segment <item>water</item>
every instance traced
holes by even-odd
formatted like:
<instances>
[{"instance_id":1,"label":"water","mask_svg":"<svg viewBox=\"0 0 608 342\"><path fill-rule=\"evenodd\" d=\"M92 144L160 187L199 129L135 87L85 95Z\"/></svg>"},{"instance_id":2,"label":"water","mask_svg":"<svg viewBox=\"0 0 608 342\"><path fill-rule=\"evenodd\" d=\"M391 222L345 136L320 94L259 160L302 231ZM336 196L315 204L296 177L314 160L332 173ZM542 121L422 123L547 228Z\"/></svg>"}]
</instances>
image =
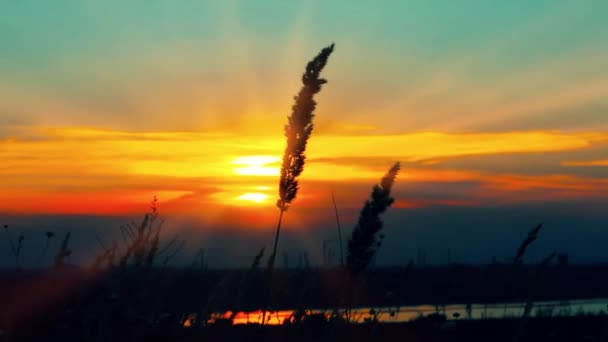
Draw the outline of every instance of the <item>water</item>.
<instances>
[{"instance_id":1,"label":"water","mask_svg":"<svg viewBox=\"0 0 608 342\"><path fill-rule=\"evenodd\" d=\"M379 322L404 322L434 313L440 313L446 315L447 319L493 319L521 317L526 303L520 302L515 303L471 304L456 304L441 306L425 305L393 307L356 308L351 311L352 320L361 323L368 319L376 318ZM580 314L605 314L608 310L608 298L593 299L535 302L532 312L532 316L572 316ZM234 324L262 323L262 311L237 313L233 321ZM269 325L282 324L285 320L289 320L294 312L293 310L268 311L266 318ZM231 317L231 312L213 314L210 322ZM307 314L322 314L329 318L332 314L332 310L307 310ZM185 325L189 325L189 320L195 318L191 316L185 320Z\"/></svg>"}]
</instances>

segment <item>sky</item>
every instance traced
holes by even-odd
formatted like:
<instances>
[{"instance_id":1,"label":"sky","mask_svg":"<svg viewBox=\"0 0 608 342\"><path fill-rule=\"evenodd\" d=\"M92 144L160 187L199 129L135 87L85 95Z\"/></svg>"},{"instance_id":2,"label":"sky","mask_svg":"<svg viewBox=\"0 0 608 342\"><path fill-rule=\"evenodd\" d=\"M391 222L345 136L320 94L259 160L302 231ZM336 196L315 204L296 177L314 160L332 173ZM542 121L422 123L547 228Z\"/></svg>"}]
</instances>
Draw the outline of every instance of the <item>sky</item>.
<instances>
[{"instance_id":1,"label":"sky","mask_svg":"<svg viewBox=\"0 0 608 342\"><path fill-rule=\"evenodd\" d=\"M335 221L331 199L333 192L345 227L351 228L371 188L396 160L403 164L393 192L396 202L386 215L387 229L394 237L387 246L386 259L403 261L399 246L407 242L411 256L415 249L460 250L463 257L483 243L470 243L475 235L512 237L515 241L538 221L551 222L555 228L549 240L561 250L585 254L587 259L607 258L589 252L585 245L608 237L595 226L607 223L602 215L608 196L608 30L604 18L608 5L605 1L380 1L376 2L316 1L43 1L4 1L0 5L0 214L17 229L46 229L108 224L107 218L138 218L156 195L160 212L168 217L167 229L196 232L219 253L229 251L237 239L249 247L247 257L234 257L234 264L243 263L262 244L270 244L278 213L275 207L280 160L286 142L282 134L305 65L322 48L335 41L336 47L322 76L329 81L320 93L299 194L286 216L287 246L318 250L323 240L335 238ZM470 227L481 217L488 228L481 233ZM460 245L448 247L452 233L461 238ZM566 227L580 235L577 249ZM492 250L472 254L488 259ZM433 249L427 245L445 240Z\"/></svg>"}]
</instances>

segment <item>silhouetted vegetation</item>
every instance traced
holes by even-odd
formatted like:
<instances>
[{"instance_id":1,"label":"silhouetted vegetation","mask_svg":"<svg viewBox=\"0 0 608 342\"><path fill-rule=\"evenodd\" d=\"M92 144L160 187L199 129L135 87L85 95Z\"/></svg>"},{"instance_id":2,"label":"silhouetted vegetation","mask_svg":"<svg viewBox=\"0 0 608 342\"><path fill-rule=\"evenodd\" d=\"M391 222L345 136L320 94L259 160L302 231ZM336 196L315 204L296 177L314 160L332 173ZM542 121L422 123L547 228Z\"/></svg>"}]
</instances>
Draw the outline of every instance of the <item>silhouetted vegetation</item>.
<instances>
[{"instance_id":1,"label":"silhouetted vegetation","mask_svg":"<svg viewBox=\"0 0 608 342\"><path fill-rule=\"evenodd\" d=\"M360 214L359 219L352 233L352 237L349 241L348 246L347 267L350 273L355 277L359 275L369 264L371 260L382 243L383 235L377 236L383 225L380 215L386 211L392 204L395 200L390 196L390 192L400 167L399 163L395 163L389 170L378 185L374 186L369 200L365 202Z\"/></svg>"},{"instance_id":2,"label":"silhouetted vegetation","mask_svg":"<svg viewBox=\"0 0 608 342\"><path fill-rule=\"evenodd\" d=\"M292 201L296 198L299 187L297 178L303 171L306 158L305 152L308 140L314 127L313 123L314 113L316 106L314 95L320 91L323 84L328 82L319 76L334 49L334 43L324 49L312 60L308 63L302 78L303 87L295 98L295 103L292 107L292 112L285 127L286 145L282 161L279 183L279 198L276 204L280 212L272 253L269 259L269 268L274 267L283 214L288 208Z\"/></svg>"}]
</instances>

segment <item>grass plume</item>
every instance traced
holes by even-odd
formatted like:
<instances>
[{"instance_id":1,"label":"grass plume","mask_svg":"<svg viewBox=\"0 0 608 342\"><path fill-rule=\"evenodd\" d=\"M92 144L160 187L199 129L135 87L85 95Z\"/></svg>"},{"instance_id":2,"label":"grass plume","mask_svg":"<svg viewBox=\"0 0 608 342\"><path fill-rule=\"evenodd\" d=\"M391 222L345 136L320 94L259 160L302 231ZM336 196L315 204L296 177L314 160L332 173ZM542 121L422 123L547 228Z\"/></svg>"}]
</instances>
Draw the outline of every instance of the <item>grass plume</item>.
<instances>
[{"instance_id":1,"label":"grass plume","mask_svg":"<svg viewBox=\"0 0 608 342\"><path fill-rule=\"evenodd\" d=\"M55 269L57 269L65 265L65 259L70 256L72 252L69 248L69 242L71 233L69 231L65 236L58 252L56 255L54 265Z\"/></svg>"},{"instance_id":2,"label":"grass plume","mask_svg":"<svg viewBox=\"0 0 608 342\"><path fill-rule=\"evenodd\" d=\"M533 243L538 237L540 230L543 224L542 222L535 227L530 230L526 238L522 242L513 260L513 265L521 264L524 255L529 245Z\"/></svg>"},{"instance_id":3,"label":"grass plume","mask_svg":"<svg viewBox=\"0 0 608 342\"><path fill-rule=\"evenodd\" d=\"M292 112L284 129L284 133L286 137L286 146L282 161L279 184L279 198L276 204L280 212L272 253L268 262L269 268L273 268L277 249L283 213L287 210L292 201L296 198L299 187L297 179L303 171L306 158L305 154L307 143L313 129L313 121L316 104L314 97L321 89L323 84L328 82L319 76L334 49L334 44L321 50L319 54L308 63L302 78L303 87L294 98L295 102L292 108Z\"/></svg>"},{"instance_id":4,"label":"grass plume","mask_svg":"<svg viewBox=\"0 0 608 342\"><path fill-rule=\"evenodd\" d=\"M362 209L357 223L352 233L351 238L348 243L347 267L352 276L356 276L366 268L375 254L379 241L376 235L383 227L383 223L380 216L383 213L391 206L394 201L390 194L392 186L400 169L400 165L397 161L388 171L378 184L373 187L370 198L365 203Z\"/></svg>"}]
</instances>

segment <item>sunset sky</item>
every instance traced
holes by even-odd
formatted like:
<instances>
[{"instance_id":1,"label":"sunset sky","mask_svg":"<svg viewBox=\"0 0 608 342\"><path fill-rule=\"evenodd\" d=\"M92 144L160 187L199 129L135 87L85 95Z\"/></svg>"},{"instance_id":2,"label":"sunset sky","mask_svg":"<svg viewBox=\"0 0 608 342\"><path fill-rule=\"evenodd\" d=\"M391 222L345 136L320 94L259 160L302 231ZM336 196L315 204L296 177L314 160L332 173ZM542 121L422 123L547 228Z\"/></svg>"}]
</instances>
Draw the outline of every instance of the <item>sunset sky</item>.
<instances>
[{"instance_id":1,"label":"sunset sky","mask_svg":"<svg viewBox=\"0 0 608 342\"><path fill-rule=\"evenodd\" d=\"M423 208L476 209L560 205L581 209L608 204L608 26L605 21L607 1L315 1L60 1L5 1L0 6L0 213L29 217L38 215L131 216L145 212L152 197L157 195L161 212L174 217L186 217L208 225L234 226L236 230L274 228L279 164L285 144L283 130L306 63L323 47L335 42L337 47L322 75L329 81L318 97L314 131L307 150L308 159L301 180L301 192L287 215L286 225L324 224L333 227L332 191L350 227L371 187L396 160L403 164L395 187L394 219Z\"/></svg>"}]
</instances>

